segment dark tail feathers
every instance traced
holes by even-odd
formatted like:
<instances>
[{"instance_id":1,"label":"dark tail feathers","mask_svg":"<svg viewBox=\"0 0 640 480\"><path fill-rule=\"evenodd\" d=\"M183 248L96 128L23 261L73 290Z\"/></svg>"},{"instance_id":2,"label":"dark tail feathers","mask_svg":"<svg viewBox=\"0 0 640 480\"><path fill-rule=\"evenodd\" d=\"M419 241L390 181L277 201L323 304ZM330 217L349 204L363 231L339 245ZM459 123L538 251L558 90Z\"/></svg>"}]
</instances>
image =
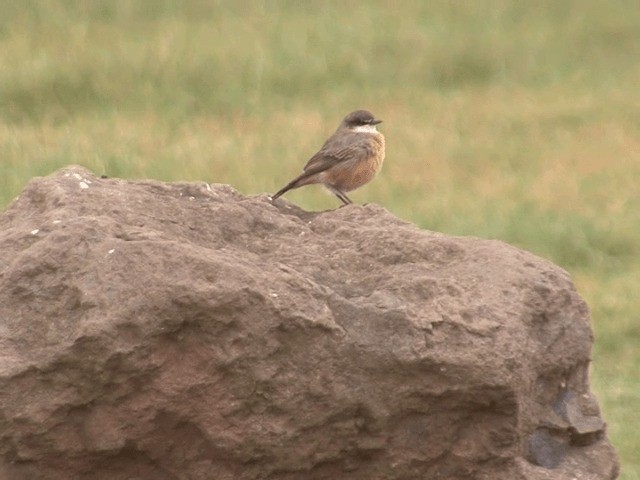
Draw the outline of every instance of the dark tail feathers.
<instances>
[{"instance_id":1,"label":"dark tail feathers","mask_svg":"<svg viewBox=\"0 0 640 480\"><path fill-rule=\"evenodd\" d=\"M305 173L304 173L291 181L271 197L272 200L275 200L290 190L295 189L302 186L308 184L304 181L309 179L309 176Z\"/></svg>"}]
</instances>

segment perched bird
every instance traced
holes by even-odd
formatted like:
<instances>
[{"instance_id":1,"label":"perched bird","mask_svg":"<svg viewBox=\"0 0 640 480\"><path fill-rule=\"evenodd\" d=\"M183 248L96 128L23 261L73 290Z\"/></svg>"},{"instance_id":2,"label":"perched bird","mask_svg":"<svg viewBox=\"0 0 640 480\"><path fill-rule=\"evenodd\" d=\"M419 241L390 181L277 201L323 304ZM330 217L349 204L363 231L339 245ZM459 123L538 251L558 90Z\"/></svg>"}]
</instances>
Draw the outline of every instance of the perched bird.
<instances>
[{"instance_id":1,"label":"perched bird","mask_svg":"<svg viewBox=\"0 0 640 480\"><path fill-rule=\"evenodd\" d=\"M333 193L346 205L352 203L345 193L354 190L369 182L380 171L385 155L385 140L383 135L377 131L376 125L382 122L367 110L357 110L350 113L343 119L335 133L327 140L319 151L311 157L305 166L303 173L294 179L273 195L272 200L275 200L288 191L305 185L321 183Z\"/></svg>"}]
</instances>

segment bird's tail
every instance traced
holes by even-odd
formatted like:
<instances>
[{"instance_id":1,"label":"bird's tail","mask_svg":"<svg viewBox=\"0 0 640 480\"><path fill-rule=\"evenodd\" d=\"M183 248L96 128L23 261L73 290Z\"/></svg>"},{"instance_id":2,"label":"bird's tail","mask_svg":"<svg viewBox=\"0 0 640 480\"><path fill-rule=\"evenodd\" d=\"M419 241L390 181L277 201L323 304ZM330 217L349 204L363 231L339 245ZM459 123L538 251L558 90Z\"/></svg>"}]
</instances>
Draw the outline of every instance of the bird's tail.
<instances>
[{"instance_id":1,"label":"bird's tail","mask_svg":"<svg viewBox=\"0 0 640 480\"><path fill-rule=\"evenodd\" d=\"M271 199L275 200L290 190L295 189L308 184L314 183L311 175L305 172L291 181L272 196Z\"/></svg>"}]
</instances>

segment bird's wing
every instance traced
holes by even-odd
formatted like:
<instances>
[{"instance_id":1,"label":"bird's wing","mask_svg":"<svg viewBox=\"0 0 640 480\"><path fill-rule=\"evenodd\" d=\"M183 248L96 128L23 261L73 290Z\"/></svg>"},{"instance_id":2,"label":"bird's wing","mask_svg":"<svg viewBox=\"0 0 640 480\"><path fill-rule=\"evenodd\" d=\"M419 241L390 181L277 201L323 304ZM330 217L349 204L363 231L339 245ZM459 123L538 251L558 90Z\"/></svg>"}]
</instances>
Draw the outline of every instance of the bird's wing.
<instances>
[{"instance_id":1,"label":"bird's wing","mask_svg":"<svg viewBox=\"0 0 640 480\"><path fill-rule=\"evenodd\" d=\"M330 138L316 154L310 158L304 168L304 172L309 175L321 172L330 168L337 164L357 158L364 158L375 153L372 146L369 135L364 135L361 133L353 133L350 132L342 134L339 138L334 137Z\"/></svg>"}]
</instances>

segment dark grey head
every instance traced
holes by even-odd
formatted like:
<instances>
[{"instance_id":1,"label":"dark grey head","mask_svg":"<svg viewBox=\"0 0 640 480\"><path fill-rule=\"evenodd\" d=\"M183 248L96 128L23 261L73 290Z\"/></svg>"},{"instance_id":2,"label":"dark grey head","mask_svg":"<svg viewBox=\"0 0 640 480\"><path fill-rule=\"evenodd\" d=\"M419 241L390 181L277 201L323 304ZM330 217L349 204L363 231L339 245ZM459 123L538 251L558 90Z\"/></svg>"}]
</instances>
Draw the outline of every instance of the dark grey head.
<instances>
[{"instance_id":1,"label":"dark grey head","mask_svg":"<svg viewBox=\"0 0 640 480\"><path fill-rule=\"evenodd\" d=\"M366 110L356 110L347 115L343 120L340 126L342 128L346 128L353 129L359 127L369 127L373 130L375 130L375 126L383 121L374 117L372 113Z\"/></svg>"}]
</instances>

